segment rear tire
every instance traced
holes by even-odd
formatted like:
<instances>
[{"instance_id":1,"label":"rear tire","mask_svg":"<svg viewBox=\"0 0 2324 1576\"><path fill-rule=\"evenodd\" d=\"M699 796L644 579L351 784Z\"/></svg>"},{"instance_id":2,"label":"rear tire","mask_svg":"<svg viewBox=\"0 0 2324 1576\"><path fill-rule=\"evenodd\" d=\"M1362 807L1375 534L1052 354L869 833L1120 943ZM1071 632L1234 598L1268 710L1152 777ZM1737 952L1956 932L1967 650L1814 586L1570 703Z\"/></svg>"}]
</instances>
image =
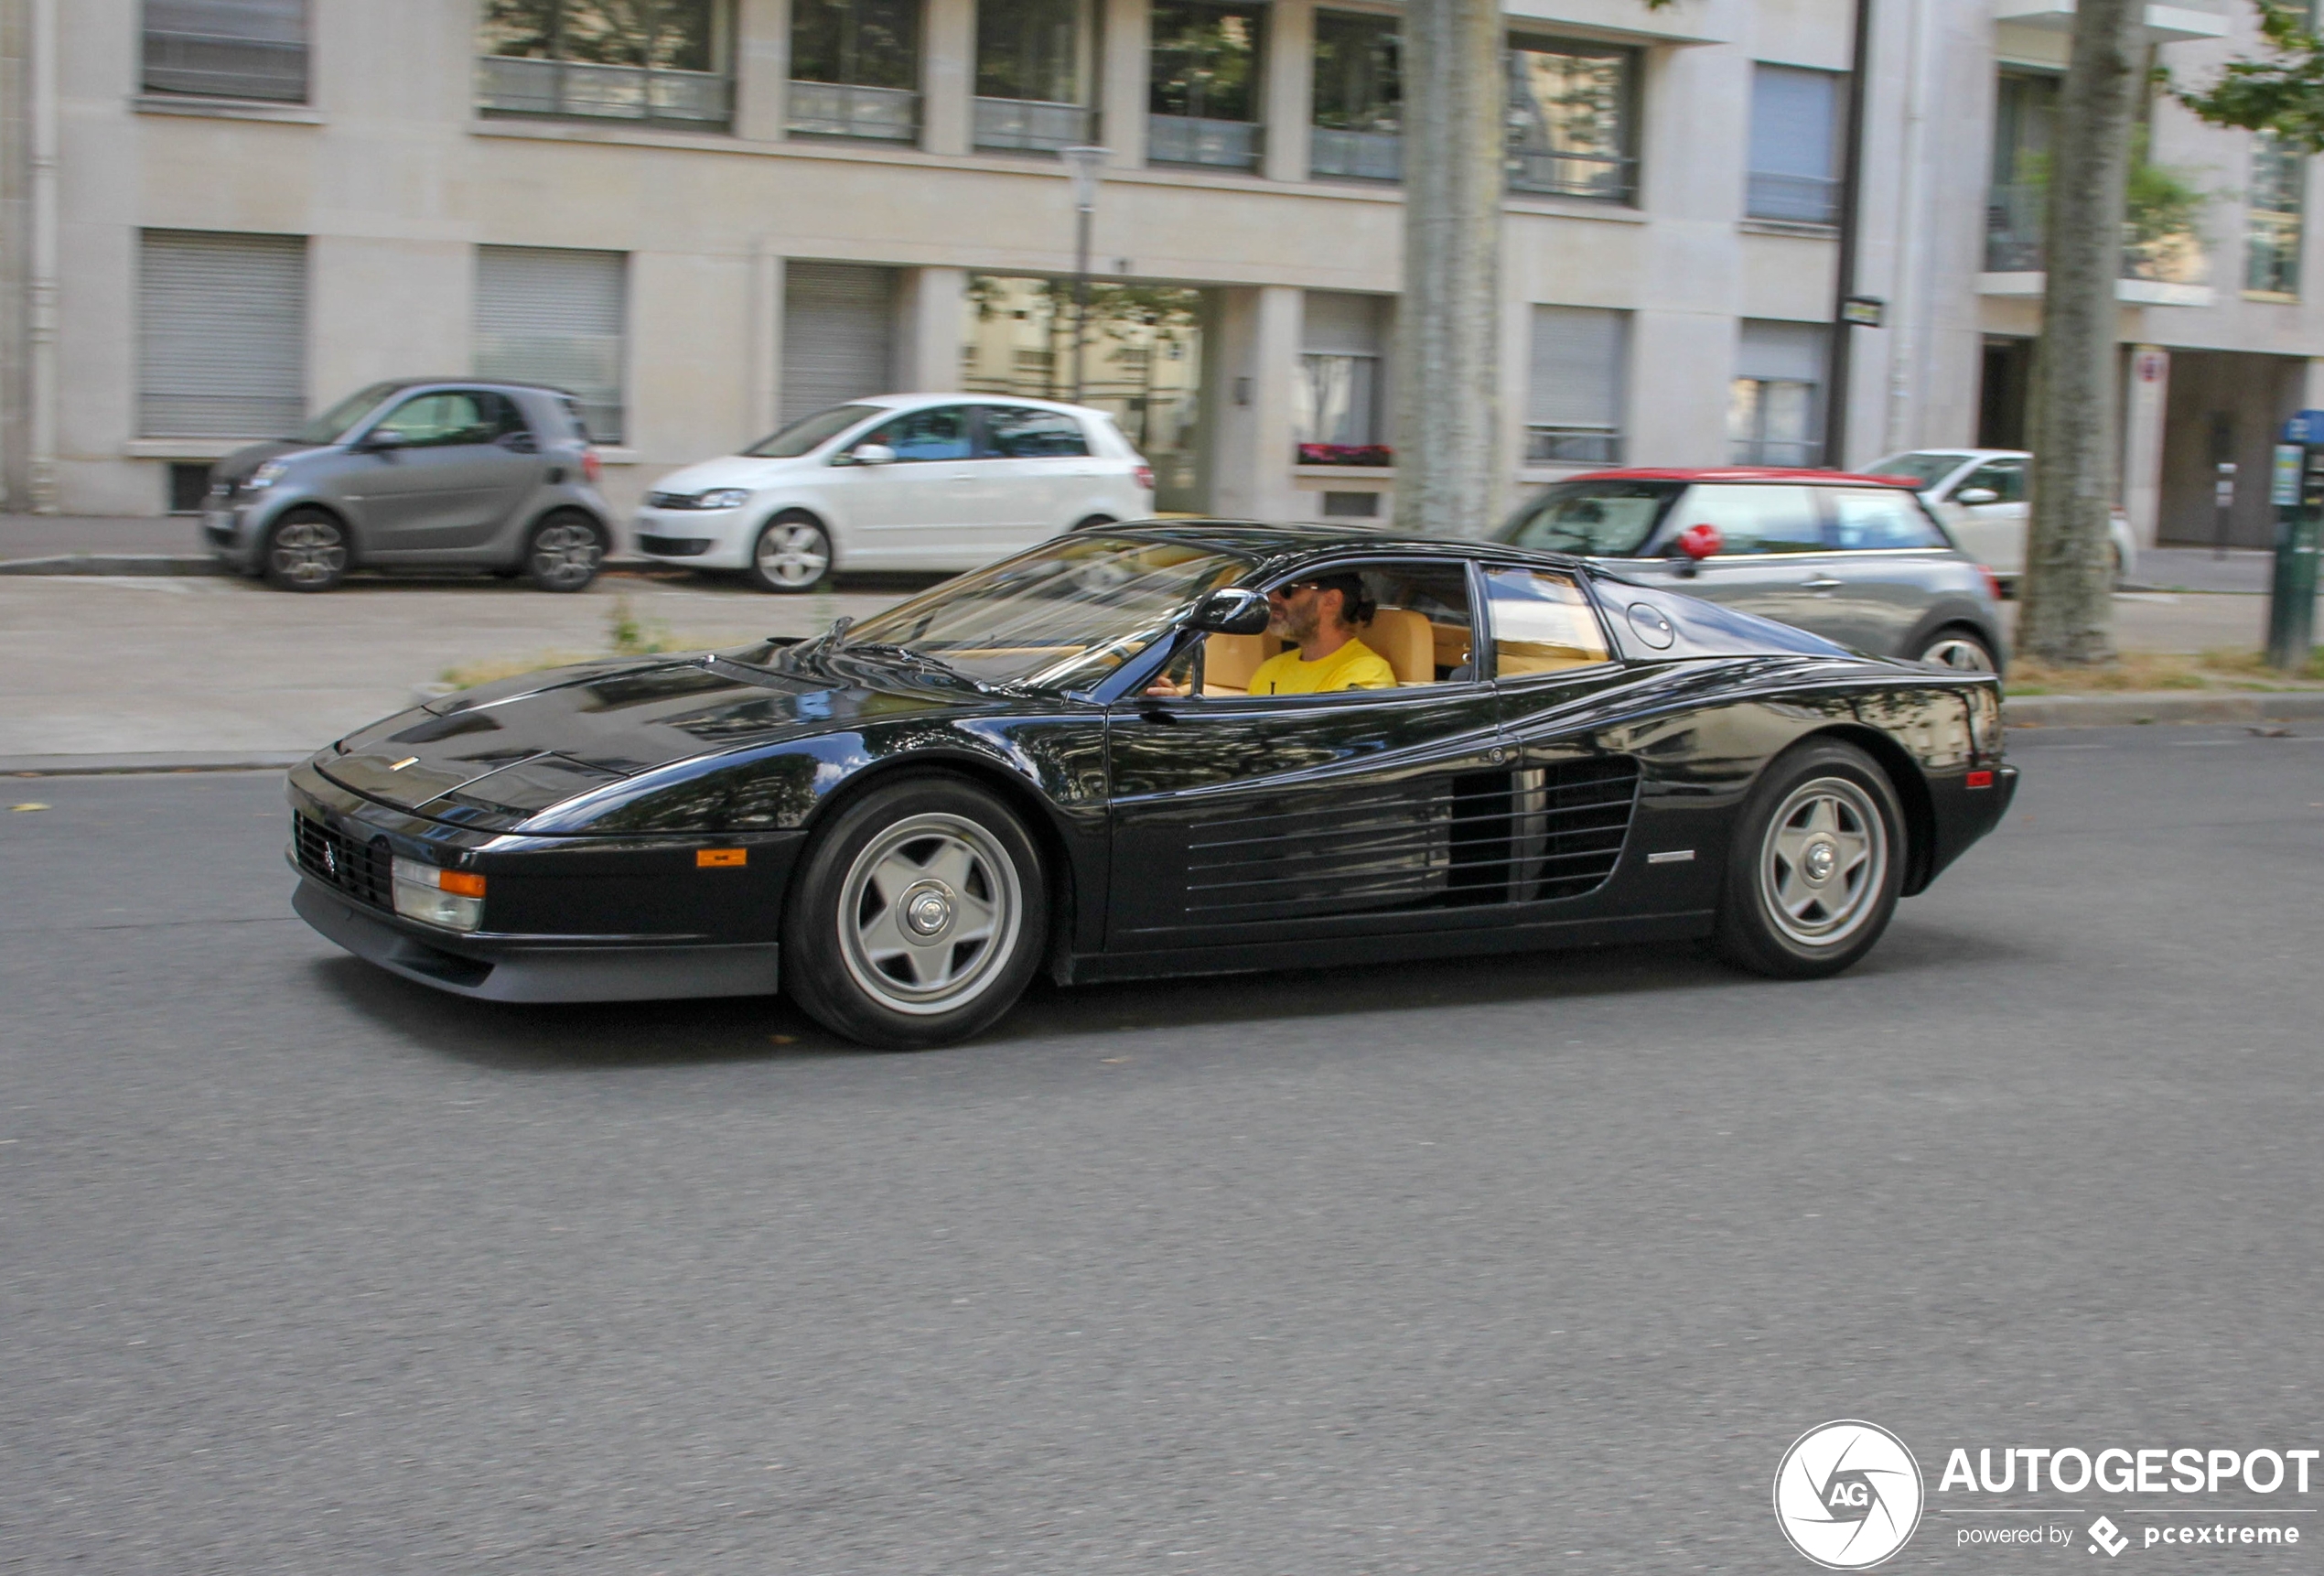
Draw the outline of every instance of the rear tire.
<instances>
[{"instance_id":1,"label":"rear tire","mask_svg":"<svg viewBox=\"0 0 2324 1576\"><path fill-rule=\"evenodd\" d=\"M827 530L815 517L801 510L781 512L768 522L756 539L747 574L759 588L785 595L810 591L826 578L834 557Z\"/></svg>"},{"instance_id":2,"label":"rear tire","mask_svg":"<svg viewBox=\"0 0 2324 1576\"><path fill-rule=\"evenodd\" d=\"M345 526L334 516L319 508L297 508L287 512L268 529L259 557L264 578L278 588L302 592L318 592L333 588L342 581L351 560Z\"/></svg>"},{"instance_id":3,"label":"rear tire","mask_svg":"<svg viewBox=\"0 0 2324 1576\"><path fill-rule=\"evenodd\" d=\"M524 572L538 589L564 593L584 591L597 577L606 551L606 532L594 519L576 510L557 510L544 516L533 528L528 538L523 563Z\"/></svg>"},{"instance_id":4,"label":"rear tire","mask_svg":"<svg viewBox=\"0 0 2324 1576\"><path fill-rule=\"evenodd\" d=\"M1816 978L1836 974L1855 964L1877 942L1893 915L1908 851L1904 821L1895 790L1882 769L1860 749L1826 739L1793 748L1770 763L1745 805L1732 837L1714 945L1724 960L1770 978Z\"/></svg>"},{"instance_id":5,"label":"rear tire","mask_svg":"<svg viewBox=\"0 0 2324 1576\"><path fill-rule=\"evenodd\" d=\"M1931 637L1917 659L1922 663L1957 672L1997 672L1999 665L1995 653L1983 636L1974 631L1963 626L1952 626L1940 631Z\"/></svg>"},{"instance_id":6,"label":"rear tire","mask_svg":"<svg viewBox=\"0 0 2324 1576\"><path fill-rule=\"evenodd\" d=\"M1029 981L1046 948L1049 919L1040 853L1016 816L992 794L947 776L914 776L873 790L844 807L816 834L799 869L781 926L783 988L811 1017L837 1034L882 1050L922 1049L957 1042L987 1028L1009 1010Z\"/></svg>"}]
</instances>

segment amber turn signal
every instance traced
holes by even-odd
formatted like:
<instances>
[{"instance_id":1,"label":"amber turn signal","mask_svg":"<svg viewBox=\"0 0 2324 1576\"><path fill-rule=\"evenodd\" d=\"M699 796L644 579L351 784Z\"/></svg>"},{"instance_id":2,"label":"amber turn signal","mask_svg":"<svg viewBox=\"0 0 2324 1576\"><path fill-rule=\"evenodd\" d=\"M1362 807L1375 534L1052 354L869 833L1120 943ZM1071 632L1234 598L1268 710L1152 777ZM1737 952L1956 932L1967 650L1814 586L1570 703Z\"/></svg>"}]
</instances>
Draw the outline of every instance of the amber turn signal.
<instances>
[{"instance_id":1,"label":"amber turn signal","mask_svg":"<svg viewBox=\"0 0 2324 1576\"><path fill-rule=\"evenodd\" d=\"M479 873L447 870L439 873L437 883L441 891L461 896L480 899L486 895L486 878Z\"/></svg>"},{"instance_id":2,"label":"amber turn signal","mask_svg":"<svg viewBox=\"0 0 2324 1576\"><path fill-rule=\"evenodd\" d=\"M740 867L747 865L747 849L738 847L726 848L703 848L696 851L696 863L698 868Z\"/></svg>"}]
</instances>

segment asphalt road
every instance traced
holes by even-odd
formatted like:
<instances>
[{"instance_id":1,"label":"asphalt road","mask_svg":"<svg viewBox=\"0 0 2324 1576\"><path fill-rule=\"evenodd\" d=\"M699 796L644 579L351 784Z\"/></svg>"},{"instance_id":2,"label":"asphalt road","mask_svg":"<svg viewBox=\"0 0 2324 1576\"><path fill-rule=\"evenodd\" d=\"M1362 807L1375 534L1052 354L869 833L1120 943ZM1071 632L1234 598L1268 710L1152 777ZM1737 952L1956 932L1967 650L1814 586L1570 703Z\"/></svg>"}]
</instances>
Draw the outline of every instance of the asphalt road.
<instances>
[{"instance_id":1,"label":"asphalt road","mask_svg":"<svg viewBox=\"0 0 2324 1576\"><path fill-rule=\"evenodd\" d=\"M2321 1446L2318 1167L2324 741L2211 729L2019 735L2027 786L2007 827L1914 901L1868 963L1835 982L1784 986L1735 977L1682 948L1040 993L984 1042L911 1057L845 1050L776 1004L517 1010L441 998L339 955L288 915L280 786L265 776L16 781L0 793L53 806L0 819L0 1570L123 1572L1809 1572L1778 1538L1768 1487L1789 1441L1828 1418L1871 1419L1919 1452L1935 1510L1888 1570L2083 1568L2086 1552L1957 1549L1961 1495L1932 1492L1954 1446ZM2142 1571L2317 1570L2324 1529L2297 1550L2125 1554ZM2089 1495L2017 1501L2142 1525L2141 1504Z\"/></svg>"}]
</instances>

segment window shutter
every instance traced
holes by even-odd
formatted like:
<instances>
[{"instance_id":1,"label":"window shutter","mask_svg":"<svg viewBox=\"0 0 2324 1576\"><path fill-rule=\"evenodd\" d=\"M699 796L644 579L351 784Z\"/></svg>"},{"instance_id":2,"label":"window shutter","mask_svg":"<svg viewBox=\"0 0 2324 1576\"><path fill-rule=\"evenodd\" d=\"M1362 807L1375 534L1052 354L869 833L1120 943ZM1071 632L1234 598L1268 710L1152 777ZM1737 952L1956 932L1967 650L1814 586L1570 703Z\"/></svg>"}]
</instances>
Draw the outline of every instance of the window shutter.
<instances>
[{"instance_id":1,"label":"window shutter","mask_svg":"<svg viewBox=\"0 0 2324 1576\"><path fill-rule=\"evenodd\" d=\"M487 245L478 250L475 370L479 377L550 385L575 394L591 438L599 443L621 443L626 431L623 395L626 253Z\"/></svg>"},{"instance_id":2,"label":"window shutter","mask_svg":"<svg viewBox=\"0 0 2324 1576\"><path fill-rule=\"evenodd\" d=\"M1762 64L1756 66L1751 113L1748 210L1753 217L1824 223L1836 217L1836 141L1839 77L1826 71Z\"/></svg>"},{"instance_id":3,"label":"window shutter","mask_svg":"<svg viewBox=\"0 0 2324 1576\"><path fill-rule=\"evenodd\" d=\"M140 265L139 427L145 436L253 438L287 436L304 422L306 400L306 240L302 237L151 230L143 232Z\"/></svg>"},{"instance_id":4,"label":"window shutter","mask_svg":"<svg viewBox=\"0 0 2324 1576\"><path fill-rule=\"evenodd\" d=\"M144 13L145 86L151 91L302 103L307 97L307 0L145 0Z\"/></svg>"},{"instance_id":5,"label":"window shutter","mask_svg":"<svg viewBox=\"0 0 2324 1576\"><path fill-rule=\"evenodd\" d=\"M1747 320L1741 326L1736 376L1744 379L1822 384L1824 361L1831 332L1825 325Z\"/></svg>"},{"instance_id":6,"label":"window shutter","mask_svg":"<svg viewBox=\"0 0 2324 1576\"><path fill-rule=\"evenodd\" d=\"M1354 355L1379 355L1384 351L1383 327L1383 297L1340 292L1307 291L1304 297L1303 351L1311 353Z\"/></svg>"},{"instance_id":7,"label":"window shutter","mask_svg":"<svg viewBox=\"0 0 2324 1576\"><path fill-rule=\"evenodd\" d=\"M879 266L792 261L786 265L781 356L781 420L786 423L822 409L866 396L893 392L897 270Z\"/></svg>"},{"instance_id":8,"label":"window shutter","mask_svg":"<svg viewBox=\"0 0 2324 1576\"><path fill-rule=\"evenodd\" d=\"M1533 315L1528 421L1533 426L1617 429L1620 427L1628 315L1617 310L1536 305Z\"/></svg>"}]
</instances>

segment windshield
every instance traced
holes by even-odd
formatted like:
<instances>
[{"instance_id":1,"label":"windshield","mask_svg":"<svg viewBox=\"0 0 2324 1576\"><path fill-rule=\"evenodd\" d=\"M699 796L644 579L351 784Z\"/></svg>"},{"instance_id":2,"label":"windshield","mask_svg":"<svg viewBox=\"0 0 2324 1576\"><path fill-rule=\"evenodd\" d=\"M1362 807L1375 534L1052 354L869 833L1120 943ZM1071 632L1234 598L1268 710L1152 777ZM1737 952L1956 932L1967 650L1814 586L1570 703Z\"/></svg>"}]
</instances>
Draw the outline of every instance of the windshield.
<instances>
[{"instance_id":1,"label":"windshield","mask_svg":"<svg viewBox=\"0 0 2324 1576\"><path fill-rule=\"evenodd\" d=\"M794 458L807 454L834 437L860 421L880 413L884 407L866 405L843 405L801 417L742 453L748 458Z\"/></svg>"},{"instance_id":2,"label":"windshield","mask_svg":"<svg viewBox=\"0 0 2324 1576\"><path fill-rule=\"evenodd\" d=\"M291 436L293 441L319 445L338 443L370 412L403 385L393 383L380 383L367 387L345 398L323 413L314 417Z\"/></svg>"},{"instance_id":3,"label":"windshield","mask_svg":"<svg viewBox=\"0 0 2324 1576\"><path fill-rule=\"evenodd\" d=\"M1197 597L1247 574L1255 561L1210 547L1080 533L947 582L845 631L839 650L884 645L904 647L976 681L1066 689L1087 688L1168 631Z\"/></svg>"},{"instance_id":4,"label":"windshield","mask_svg":"<svg viewBox=\"0 0 2324 1576\"><path fill-rule=\"evenodd\" d=\"M1512 545L1585 556L1630 556L1644 548L1664 512L1686 486L1678 480L1586 479L1555 484L1513 513L1496 539Z\"/></svg>"},{"instance_id":5,"label":"windshield","mask_svg":"<svg viewBox=\"0 0 2324 1576\"><path fill-rule=\"evenodd\" d=\"M1919 451L1892 455L1867 468L1865 474L1910 476L1915 480L1920 489L1925 491L1961 466L1968 457L1956 452Z\"/></svg>"}]
</instances>

